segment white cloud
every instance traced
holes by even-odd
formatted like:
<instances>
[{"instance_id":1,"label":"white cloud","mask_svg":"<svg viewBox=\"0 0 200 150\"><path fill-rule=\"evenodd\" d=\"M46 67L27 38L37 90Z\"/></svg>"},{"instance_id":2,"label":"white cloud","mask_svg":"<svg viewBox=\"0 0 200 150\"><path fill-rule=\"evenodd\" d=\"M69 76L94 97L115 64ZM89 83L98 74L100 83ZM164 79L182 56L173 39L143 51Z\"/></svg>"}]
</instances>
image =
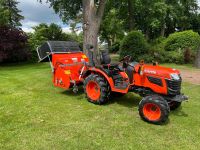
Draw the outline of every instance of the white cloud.
<instances>
[{"instance_id":1,"label":"white cloud","mask_svg":"<svg viewBox=\"0 0 200 150\"><path fill-rule=\"evenodd\" d=\"M67 33L71 33L70 27L64 27L62 28L63 32Z\"/></svg>"},{"instance_id":2,"label":"white cloud","mask_svg":"<svg viewBox=\"0 0 200 150\"><path fill-rule=\"evenodd\" d=\"M22 27L22 30L25 32L29 33L33 33L34 31L32 28Z\"/></svg>"},{"instance_id":3,"label":"white cloud","mask_svg":"<svg viewBox=\"0 0 200 150\"><path fill-rule=\"evenodd\" d=\"M28 21L23 21L22 24L24 27L31 27L35 26L39 24L39 22L37 22L26 20Z\"/></svg>"},{"instance_id":4,"label":"white cloud","mask_svg":"<svg viewBox=\"0 0 200 150\"><path fill-rule=\"evenodd\" d=\"M17 0L19 1L18 8L22 11L21 13L25 18L22 22L22 29L26 30L27 31L33 31L31 28L41 23L45 23L49 24L51 23L55 23L63 27L64 26L61 19L60 19L58 14L55 14L54 10L51 8L50 7L49 3L46 3L46 0L43 0L43 2L42 4L40 3L36 0Z\"/></svg>"}]
</instances>

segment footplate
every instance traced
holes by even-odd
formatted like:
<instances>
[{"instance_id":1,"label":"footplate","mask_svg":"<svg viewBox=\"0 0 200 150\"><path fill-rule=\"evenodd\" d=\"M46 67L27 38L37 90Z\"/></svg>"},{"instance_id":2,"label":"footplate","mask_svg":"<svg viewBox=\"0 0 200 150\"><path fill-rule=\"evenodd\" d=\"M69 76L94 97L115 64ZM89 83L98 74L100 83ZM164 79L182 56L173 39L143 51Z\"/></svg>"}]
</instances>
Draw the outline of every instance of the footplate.
<instances>
[{"instance_id":1,"label":"footplate","mask_svg":"<svg viewBox=\"0 0 200 150\"><path fill-rule=\"evenodd\" d=\"M115 88L120 89L124 89L128 88L129 85L130 84L125 81L122 81L120 82L115 83Z\"/></svg>"},{"instance_id":2,"label":"footplate","mask_svg":"<svg viewBox=\"0 0 200 150\"><path fill-rule=\"evenodd\" d=\"M174 96L176 97L171 98L171 101L181 102L184 101L188 101L189 97L184 95L185 94L181 94L179 95Z\"/></svg>"}]
</instances>

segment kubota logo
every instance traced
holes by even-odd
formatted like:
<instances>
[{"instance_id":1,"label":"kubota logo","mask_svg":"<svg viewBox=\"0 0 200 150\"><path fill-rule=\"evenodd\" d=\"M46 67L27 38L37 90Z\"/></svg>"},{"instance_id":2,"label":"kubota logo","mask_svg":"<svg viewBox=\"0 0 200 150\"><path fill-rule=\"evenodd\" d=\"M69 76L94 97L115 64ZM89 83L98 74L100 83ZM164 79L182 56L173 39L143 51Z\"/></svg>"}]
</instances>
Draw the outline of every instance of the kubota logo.
<instances>
[{"instance_id":1,"label":"kubota logo","mask_svg":"<svg viewBox=\"0 0 200 150\"><path fill-rule=\"evenodd\" d=\"M144 70L145 73L154 74L156 74L156 71L150 70Z\"/></svg>"}]
</instances>

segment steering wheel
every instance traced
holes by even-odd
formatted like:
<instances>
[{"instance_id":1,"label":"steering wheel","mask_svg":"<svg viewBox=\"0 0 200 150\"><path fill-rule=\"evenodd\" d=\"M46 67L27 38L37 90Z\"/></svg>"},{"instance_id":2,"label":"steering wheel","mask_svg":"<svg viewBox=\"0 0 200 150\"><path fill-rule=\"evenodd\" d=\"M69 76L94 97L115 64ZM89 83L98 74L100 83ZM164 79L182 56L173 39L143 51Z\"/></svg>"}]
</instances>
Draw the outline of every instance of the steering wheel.
<instances>
[{"instance_id":1,"label":"steering wheel","mask_svg":"<svg viewBox=\"0 0 200 150\"><path fill-rule=\"evenodd\" d=\"M131 61L132 57L129 55L126 56L119 61L122 63L123 63L123 68L127 68L130 61Z\"/></svg>"},{"instance_id":2,"label":"steering wheel","mask_svg":"<svg viewBox=\"0 0 200 150\"><path fill-rule=\"evenodd\" d=\"M119 62L128 63L131 61L132 57L129 55L126 56L120 60L121 61Z\"/></svg>"}]
</instances>

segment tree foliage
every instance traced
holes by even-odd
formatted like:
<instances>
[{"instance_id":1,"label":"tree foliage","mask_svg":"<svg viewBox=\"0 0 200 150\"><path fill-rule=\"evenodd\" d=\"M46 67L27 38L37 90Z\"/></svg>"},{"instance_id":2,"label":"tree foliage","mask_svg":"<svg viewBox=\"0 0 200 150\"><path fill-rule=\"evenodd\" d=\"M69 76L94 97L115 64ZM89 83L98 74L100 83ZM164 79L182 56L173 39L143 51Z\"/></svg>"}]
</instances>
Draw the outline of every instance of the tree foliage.
<instances>
[{"instance_id":1,"label":"tree foliage","mask_svg":"<svg viewBox=\"0 0 200 150\"><path fill-rule=\"evenodd\" d=\"M16 62L28 60L29 56L29 54L26 48L27 39L27 35L21 30L14 28L5 26L1 26L0 29L0 62Z\"/></svg>"},{"instance_id":2,"label":"tree foliage","mask_svg":"<svg viewBox=\"0 0 200 150\"><path fill-rule=\"evenodd\" d=\"M123 23L123 21L122 21L117 18L117 15L120 13L115 9L111 9L113 10L110 10L103 20L101 25L100 32L100 37L102 40L102 41L104 40L109 43L108 44L109 48L114 44L116 43L123 38L124 34Z\"/></svg>"},{"instance_id":3,"label":"tree foliage","mask_svg":"<svg viewBox=\"0 0 200 150\"><path fill-rule=\"evenodd\" d=\"M50 6L54 9L56 13L58 13L64 22L66 22L70 20L74 20L78 18L76 17L79 16L80 12L81 14L83 9L82 0L48 0L49 3L50 1ZM42 2L42 0L39 1Z\"/></svg>"},{"instance_id":4,"label":"tree foliage","mask_svg":"<svg viewBox=\"0 0 200 150\"><path fill-rule=\"evenodd\" d=\"M82 44L83 39L82 34L78 35L74 33L70 34L65 33L63 32L61 27L53 23L49 25L45 24L46 23L42 23L38 25L34 27L33 26L34 31L33 33L29 33L29 39L28 39L30 50L31 50L33 59L37 59L37 57L36 50L38 46L42 45L45 41L49 40L60 41L76 41Z\"/></svg>"},{"instance_id":5,"label":"tree foliage","mask_svg":"<svg viewBox=\"0 0 200 150\"><path fill-rule=\"evenodd\" d=\"M109 15L109 10L115 9L119 12L117 17L123 24L123 28L126 32L130 31L131 23L135 30L141 30L145 35L147 39L154 39L160 36L167 36L172 33L176 31L182 31L192 29L199 32L200 20L199 9L197 0L153 0L149 1L143 0L125 0L118 1L112 0L108 0L107 7L105 15ZM133 11L131 13L129 10L130 1L132 5L131 6ZM130 20L130 13L132 18Z\"/></svg>"},{"instance_id":6,"label":"tree foliage","mask_svg":"<svg viewBox=\"0 0 200 150\"><path fill-rule=\"evenodd\" d=\"M0 25L7 25L13 27L17 27L21 26L21 25L20 21L24 19L24 18L21 14L20 16L21 11L17 8L17 4L20 3L15 0L0 0Z\"/></svg>"},{"instance_id":7,"label":"tree foliage","mask_svg":"<svg viewBox=\"0 0 200 150\"><path fill-rule=\"evenodd\" d=\"M198 33L191 31L193 30L189 30L187 31L179 32L171 34L166 40L165 43L165 50L168 51L174 51L179 50L179 49L183 51L184 50L187 48L189 48L194 51L197 51L197 49L200 43L200 37Z\"/></svg>"},{"instance_id":8,"label":"tree foliage","mask_svg":"<svg viewBox=\"0 0 200 150\"><path fill-rule=\"evenodd\" d=\"M27 49L26 50L27 39L27 35L20 29L17 28L20 26L21 26L21 23L20 22L24 17L20 15L20 11L21 12L17 7L18 2L15 0L0 0L0 62L13 62L24 61L28 59L29 57L29 53Z\"/></svg>"},{"instance_id":9,"label":"tree foliage","mask_svg":"<svg viewBox=\"0 0 200 150\"><path fill-rule=\"evenodd\" d=\"M133 31L129 33L128 34L128 35L124 37L124 39L122 41L120 48L120 57L123 57L127 55L131 55L133 59L137 61L140 60L141 56L142 56L148 53L149 47L149 46L144 36L141 32L137 31Z\"/></svg>"}]
</instances>

